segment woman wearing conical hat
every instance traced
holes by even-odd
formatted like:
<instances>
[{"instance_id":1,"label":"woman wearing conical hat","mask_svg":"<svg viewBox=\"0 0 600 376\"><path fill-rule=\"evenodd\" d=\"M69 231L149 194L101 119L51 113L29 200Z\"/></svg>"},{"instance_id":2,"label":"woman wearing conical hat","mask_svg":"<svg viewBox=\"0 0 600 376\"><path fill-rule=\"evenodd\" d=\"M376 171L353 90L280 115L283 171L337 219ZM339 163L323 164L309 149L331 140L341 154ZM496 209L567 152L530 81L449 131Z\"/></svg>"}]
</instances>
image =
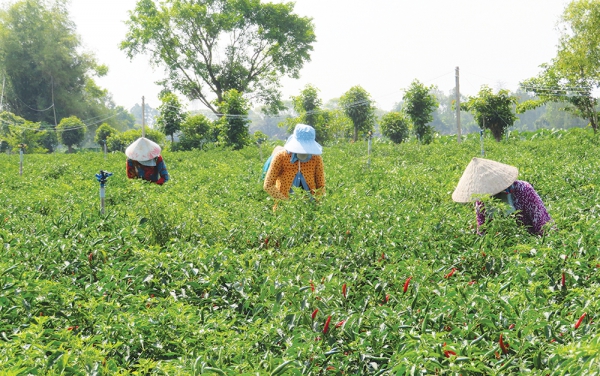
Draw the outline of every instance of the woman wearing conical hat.
<instances>
[{"instance_id":1,"label":"woman wearing conical hat","mask_svg":"<svg viewBox=\"0 0 600 376\"><path fill-rule=\"evenodd\" d=\"M284 200L289 198L289 194L292 190L292 186L300 187L314 195L320 195L324 193L325 187L325 179L323 161L321 157L322 151L322 147L315 140L316 133L314 128L308 125L302 124L297 124L293 133L288 139L282 150L273 155L271 162L266 175L263 188L276 200Z\"/></svg>"},{"instance_id":2,"label":"woman wearing conical hat","mask_svg":"<svg viewBox=\"0 0 600 376\"><path fill-rule=\"evenodd\" d=\"M164 161L161 155L161 149L159 145L145 137L141 137L128 146L125 152L127 157L126 172L129 179L140 178L160 185L169 180L169 175Z\"/></svg>"},{"instance_id":3,"label":"woman wearing conical hat","mask_svg":"<svg viewBox=\"0 0 600 376\"><path fill-rule=\"evenodd\" d=\"M517 220L527 228L530 233L541 235L543 231L543 226L551 219L541 199L531 184L525 181L517 180L518 168L483 158L473 158L462 175L456 188L452 195L453 201L464 203L473 201L473 195L491 195L507 203L513 211L517 212ZM480 228L486 221L485 207L481 201L476 200L475 205L477 221L477 230L480 234Z\"/></svg>"}]
</instances>

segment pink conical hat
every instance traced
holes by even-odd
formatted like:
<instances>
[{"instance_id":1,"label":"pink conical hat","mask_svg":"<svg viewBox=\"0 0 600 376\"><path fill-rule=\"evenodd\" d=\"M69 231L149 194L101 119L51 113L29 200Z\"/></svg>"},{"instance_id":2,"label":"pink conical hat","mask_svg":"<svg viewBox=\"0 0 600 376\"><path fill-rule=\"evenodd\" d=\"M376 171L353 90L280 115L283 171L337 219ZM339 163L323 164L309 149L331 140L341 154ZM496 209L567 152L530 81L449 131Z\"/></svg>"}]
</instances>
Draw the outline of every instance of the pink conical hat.
<instances>
[{"instance_id":1,"label":"pink conical hat","mask_svg":"<svg viewBox=\"0 0 600 376\"><path fill-rule=\"evenodd\" d=\"M471 201L474 194L485 194L494 195L507 188L516 181L518 174L518 169L515 167L487 159L479 158L473 158L463 173L455 190L452 195L452 199L457 202L465 203Z\"/></svg>"},{"instance_id":2,"label":"pink conical hat","mask_svg":"<svg viewBox=\"0 0 600 376\"><path fill-rule=\"evenodd\" d=\"M125 153L128 158L137 161L144 161L149 160L155 158L159 156L161 152L160 146L156 143L144 137L140 137L135 141L127 147Z\"/></svg>"}]
</instances>

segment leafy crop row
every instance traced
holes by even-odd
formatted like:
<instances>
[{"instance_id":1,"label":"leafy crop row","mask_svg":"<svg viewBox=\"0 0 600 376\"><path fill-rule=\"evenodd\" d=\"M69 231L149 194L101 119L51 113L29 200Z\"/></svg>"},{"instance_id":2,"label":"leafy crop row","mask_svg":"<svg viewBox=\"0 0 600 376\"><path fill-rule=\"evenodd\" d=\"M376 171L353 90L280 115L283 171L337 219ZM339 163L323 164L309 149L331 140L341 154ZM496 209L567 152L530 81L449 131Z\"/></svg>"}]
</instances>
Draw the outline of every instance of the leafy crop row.
<instances>
[{"instance_id":1,"label":"leafy crop row","mask_svg":"<svg viewBox=\"0 0 600 376\"><path fill-rule=\"evenodd\" d=\"M299 191L273 214L271 201L262 189L260 152L254 147L236 151L177 152L164 154L172 179L162 187L125 179L123 154L26 155L23 176L19 176L18 155L0 155L0 234L3 256L0 260L0 371L9 374L205 374L413 374L430 373L491 374L532 372L536 374L594 373L599 368L597 319L600 260L598 139L582 129L567 131L543 131L529 135L514 135L500 143L486 141L486 157L519 167L520 178L532 183L547 206L556 226L543 237L532 236L510 217L499 217L488 223L485 236L475 235L473 207L454 203L450 195L469 160L480 153L479 139L472 135L459 145L454 138L440 138L430 145L374 143L370 157L364 143L331 145L324 150L327 185L327 197L316 205ZM98 184L93 176L101 169L115 172L106 185L106 216L99 213Z\"/></svg>"}]
</instances>

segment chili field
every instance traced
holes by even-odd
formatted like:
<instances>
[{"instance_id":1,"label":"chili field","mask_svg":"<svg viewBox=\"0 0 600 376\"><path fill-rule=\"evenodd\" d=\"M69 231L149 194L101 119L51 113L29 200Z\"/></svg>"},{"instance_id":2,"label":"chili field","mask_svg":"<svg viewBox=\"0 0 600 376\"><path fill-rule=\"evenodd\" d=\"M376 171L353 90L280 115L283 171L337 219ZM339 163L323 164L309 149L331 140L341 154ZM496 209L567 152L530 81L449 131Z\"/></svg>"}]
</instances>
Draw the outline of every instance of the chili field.
<instances>
[{"instance_id":1,"label":"chili field","mask_svg":"<svg viewBox=\"0 0 600 376\"><path fill-rule=\"evenodd\" d=\"M325 146L326 195L318 204L299 191L273 211L273 202L262 189L261 166L274 145L231 151L221 149L163 154L172 179L163 186L125 178L125 155L93 153L24 156L23 174L19 175L19 155L0 155L0 374L10 375L245 374L251 375L430 374L488 375L513 373L550 374L597 374L600 367L600 335L598 329L600 306L600 193L599 138L586 128L567 131L544 130L529 134L512 134L500 143L485 139L485 157L519 167L519 179L532 183L544 202L555 226L543 236L531 235L511 217L498 214L478 236L473 206L454 203L450 196L470 158L481 156L479 135L470 135L459 145L454 137L441 137L428 146L411 143L397 145L375 140L368 156L366 141ZM105 215L100 214L99 185L94 175L101 170L113 172L106 185ZM488 199L485 206L502 212L501 203Z\"/></svg>"}]
</instances>

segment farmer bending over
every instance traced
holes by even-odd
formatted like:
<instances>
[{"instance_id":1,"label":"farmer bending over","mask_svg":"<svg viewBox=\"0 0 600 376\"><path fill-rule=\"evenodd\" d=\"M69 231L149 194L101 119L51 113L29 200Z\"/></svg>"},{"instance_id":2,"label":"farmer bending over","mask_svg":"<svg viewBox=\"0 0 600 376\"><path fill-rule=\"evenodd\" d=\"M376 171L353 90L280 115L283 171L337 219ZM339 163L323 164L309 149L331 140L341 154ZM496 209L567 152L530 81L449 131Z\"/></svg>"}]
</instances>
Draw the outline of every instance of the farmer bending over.
<instances>
[{"instance_id":1,"label":"farmer bending over","mask_svg":"<svg viewBox=\"0 0 600 376\"><path fill-rule=\"evenodd\" d=\"M325 189L325 178L322 157L321 159L322 148L315 140L316 133L314 128L308 125L302 124L298 124L284 146L284 150L280 151L273 156L266 175L263 188L267 192L275 199L276 203L274 209L276 208L278 200L285 200L289 198L289 193L292 192L292 186L300 187L314 195L318 196L323 194Z\"/></svg>"},{"instance_id":2,"label":"farmer bending over","mask_svg":"<svg viewBox=\"0 0 600 376\"><path fill-rule=\"evenodd\" d=\"M129 179L139 178L156 183L160 185L169 180L169 175L164 161L161 155L161 149L159 145L145 137L141 137L128 146L125 152L127 159L126 171Z\"/></svg>"},{"instance_id":3,"label":"farmer bending over","mask_svg":"<svg viewBox=\"0 0 600 376\"><path fill-rule=\"evenodd\" d=\"M543 226L551 219L541 199L529 182L517 180L518 171L516 167L511 166L483 158L473 158L462 175L456 188L452 195L454 201L462 203L470 202L473 195L489 194L503 201L509 205L509 213L516 212L517 220L528 229L530 233L539 235L543 234ZM477 223L477 231L480 235L480 228L490 216L486 218L486 214L483 202L476 200L475 204Z\"/></svg>"}]
</instances>

